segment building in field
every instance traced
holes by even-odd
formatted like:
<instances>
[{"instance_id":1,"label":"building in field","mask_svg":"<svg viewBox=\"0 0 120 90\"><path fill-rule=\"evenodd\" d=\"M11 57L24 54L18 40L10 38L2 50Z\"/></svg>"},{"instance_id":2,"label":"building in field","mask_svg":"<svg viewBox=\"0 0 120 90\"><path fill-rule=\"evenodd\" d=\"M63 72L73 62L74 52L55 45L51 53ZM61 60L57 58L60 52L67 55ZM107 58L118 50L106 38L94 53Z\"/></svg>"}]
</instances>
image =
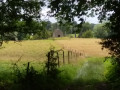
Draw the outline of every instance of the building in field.
<instances>
[{"instance_id":1,"label":"building in field","mask_svg":"<svg viewBox=\"0 0 120 90\"><path fill-rule=\"evenodd\" d=\"M63 32L59 29L57 29L53 31L53 37L63 37Z\"/></svg>"}]
</instances>

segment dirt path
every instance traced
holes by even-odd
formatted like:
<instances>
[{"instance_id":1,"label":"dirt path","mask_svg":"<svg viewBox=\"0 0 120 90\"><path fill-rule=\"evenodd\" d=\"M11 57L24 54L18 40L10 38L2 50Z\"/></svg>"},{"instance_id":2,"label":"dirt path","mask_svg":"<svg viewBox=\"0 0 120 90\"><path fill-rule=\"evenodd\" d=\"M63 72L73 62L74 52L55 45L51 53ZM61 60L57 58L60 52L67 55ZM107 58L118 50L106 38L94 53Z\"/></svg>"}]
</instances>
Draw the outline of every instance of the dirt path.
<instances>
[{"instance_id":1,"label":"dirt path","mask_svg":"<svg viewBox=\"0 0 120 90\"><path fill-rule=\"evenodd\" d=\"M69 86L68 86L66 90L109 90L106 83L104 82L105 78L104 73L104 67L102 62L98 61L88 61L86 62L85 62L78 72L78 73L75 78L75 82Z\"/></svg>"},{"instance_id":2,"label":"dirt path","mask_svg":"<svg viewBox=\"0 0 120 90\"><path fill-rule=\"evenodd\" d=\"M102 81L105 77L104 76L104 68L102 62L98 61L88 61L83 64L83 65L80 69L79 71L78 69L78 73L76 77L77 81L79 79L81 79L85 81L88 81L91 80L89 81L93 80L98 81L96 80L100 81L98 80Z\"/></svg>"}]
</instances>

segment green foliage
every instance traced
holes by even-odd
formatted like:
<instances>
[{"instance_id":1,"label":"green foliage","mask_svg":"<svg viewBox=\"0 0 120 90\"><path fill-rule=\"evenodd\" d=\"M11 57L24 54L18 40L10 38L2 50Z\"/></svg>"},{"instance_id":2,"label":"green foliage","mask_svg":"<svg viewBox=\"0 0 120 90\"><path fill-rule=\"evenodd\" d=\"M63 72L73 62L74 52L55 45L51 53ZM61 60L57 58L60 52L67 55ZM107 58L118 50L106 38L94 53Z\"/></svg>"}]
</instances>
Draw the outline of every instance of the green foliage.
<instances>
[{"instance_id":1,"label":"green foliage","mask_svg":"<svg viewBox=\"0 0 120 90\"><path fill-rule=\"evenodd\" d=\"M25 38L27 40L29 40L30 39L30 35L28 33Z\"/></svg>"},{"instance_id":2,"label":"green foliage","mask_svg":"<svg viewBox=\"0 0 120 90\"><path fill-rule=\"evenodd\" d=\"M92 30L93 30L94 24L91 24L87 22L85 23L83 23L81 28L79 28L81 29L76 32L79 32L79 37L83 37L85 36L82 36L84 32L85 34L87 31L87 30ZM91 31L88 31L89 32Z\"/></svg>"},{"instance_id":3,"label":"green foliage","mask_svg":"<svg viewBox=\"0 0 120 90\"><path fill-rule=\"evenodd\" d=\"M44 21L40 22L39 21L38 26L40 28L36 28L39 30L34 30L37 32L34 33L33 38L34 40L41 39L46 39L52 36L52 31L50 29L49 31L50 27L49 29L50 25L48 28L48 26L48 22ZM47 31L47 27L48 29ZM34 29L35 29L35 28L34 27Z\"/></svg>"},{"instance_id":4,"label":"green foliage","mask_svg":"<svg viewBox=\"0 0 120 90\"><path fill-rule=\"evenodd\" d=\"M84 32L88 30L92 30L93 29L92 24L91 24L87 22L83 24L82 27L82 28Z\"/></svg>"},{"instance_id":5,"label":"green foliage","mask_svg":"<svg viewBox=\"0 0 120 90\"><path fill-rule=\"evenodd\" d=\"M47 55L48 60L47 61L45 66L47 73L47 74L50 78L57 79L58 77L58 75L60 72L57 67L58 65L57 61L59 57L57 53L59 53L53 49L55 48L53 47L51 47L51 48Z\"/></svg>"},{"instance_id":6,"label":"green foliage","mask_svg":"<svg viewBox=\"0 0 120 90\"><path fill-rule=\"evenodd\" d=\"M75 34L68 34L67 37L74 38L75 36ZM80 34L76 34L76 37L80 36L78 35Z\"/></svg>"},{"instance_id":7,"label":"green foliage","mask_svg":"<svg viewBox=\"0 0 120 90\"><path fill-rule=\"evenodd\" d=\"M102 44L104 48L106 48L110 50L110 54L117 59L114 61L120 64L120 47L119 49L120 45L120 16L119 12L120 8L120 1L118 0L89 0L85 1L87 0L81 0L83 1L77 0L78 1L74 0L66 1L67 0L63 1L59 0L60 1L56 0L51 0L49 1L50 3L49 7L51 8L51 13L52 15L62 19L64 19L69 22L72 22L76 20L73 18L77 17L82 25L83 21L84 23L84 20L82 16L86 15L91 16L98 15L99 20L102 21L107 20L110 22L106 24L107 28L109 29L111 34L107 37L104 39ZM103 32L100 32L100 34L102 37L106 36L106 32L106 31L103 30L105 33L104 35Z\"/></svg>"},{"instance_id":8,"label":"green foliage","mask_svg":"<svg viewBox=\"0 0 120 90\"><path fill-rule=\"evenodd\" d=\"M88 1L74 1L76 0L66 1L67 0L62 1L58 0L60 1L55 0L51 0L50 3L49 7L51 8L51 12L53 12L51 14L55 16L59 16L57 17L65 20L69 22L70 22L74 21L74 17L82 17L80 16L87 14L83 11L85 10L89 9L88 8L87 4L86 6L83 5L87 3L88 4L89 4ZM80 19L78 20L83 22L83 19L82 18L78 18ZM72 11L71 9L72 7Z\"/></svg>"},{"instance_id":9,"label":"green foliage","mask_svg":"<svg viewBox=\"0 0 120 90\"><path fill-rule=\"evenodd\" d=\"M82 34L82 38L93 38L93 32L90 30L88 30Z\"/></svg>"},{"instance_id":10,"label":"green foliage","mask_svg":"<svg viewBox=\"0 0 120 90\"><path fill-rule=\"evenodd\" d=\"M20 85L15 87L13 85L12 89L15 90L15 88L18 88L20 90L20 89L25 90L29 90L38 89L39 88L38 85L38 80L37 79L39 78L39 74L32 66L28 66L30 65L29 61L27 65L26 63L26 69L24 70L23 68L23 71L21 70L20 69L17 65L17 64L15 64L16 66L12 69L14 69L14 72L16 76L15 82L17 82L15 83Z\"/></svg>"},{"instance_id":11,"label":"green foliage","mask_svg":"<svg viewBox=\"0 0 120 90\"><path fill-rule=\"evenodd\" d=\"M76 63L72 64L66 64L57 68L60 72L61 73L58 73L56 78L53 76L52 77L48 75L47 74L46 70L45 63L41 64L38 63L38 61L32 62L29 63L29 66L27 62L23 61L21 64L21 62L17 63L14 63L12 67L13 67L14 68L9 68L10 67L9 64L11 65L10 62L6 63L8 61L4 61L0 66L3 69L4 73L1 72L0 75L0 90L2 86L5 90L42 90L58 90L58 89L62 90L68 88L72 89L73 90L77 90L77 89L85 87L85 90L88 90L88 86L93 86L93 89L90 90L98 90L94 88L96 88L96 84L103 83L104 83L104 70L107 68L104 68L103 63L104 58L88 58L81 60ZM7 71L6 70L5 68L8 68ZM102 88L103 87L104 89L104 86L100 87ZM9 73L9 74L7 73L8 71ZM53 70L55 69L50 69ZM4 65L4 69L3 67ZM53 75L53 73L51 74ZM3 79L4 77L4 81ZM2 78L2 82L1 80Z\"/></svg>"},{"instance_id":12,"label":"green foliage","mask_svg":"<svg viewBox=\"0 0 120 90\"><path fill-rule=\"evenodd\" d=\"M2 0L0 3L0 26L1 32L0 30L1 39L4 40L4 37L10 33L12 33L16 31L19 32L31 32L33 29L32 30L30 26L32 25L33 18L35 21L35 19L39 19L40 16L42 16L38 13L41 11L41 7L44 6L44 2L43 1L33 0L16 0L18 1L14 0ZM22 23L19 21L23 21Z\"/></svg>"},{"instance_id":13,"label":"green foliage","mask_svg":"<svg viewBox=\"0 0 120 90\"><path fill-rule=\"evenodd\" d=\"M46 39L52 36L52 32L51 31L46 29L47 27L47 22L45 21L39 22L35 21L31 21L31 23L29 27L25 25L27 24L23 21L19 21L21 22L16 23L17 25L16 29L18 30L17 33L16 38L17 36L18 40L25 40L23 39L28 40L35 40L42 39ZM25 32L23 31L26 30ZM48 29L50 29L49 27Z\"/></svg>"},{"instance_id":14,"label":"green foliage","mask_svg":"<svg viewBox=\"0 0 120 90\"><path fill-rule=\"evenodd\" d=\"M52 32L47 30L43 30L45 31L39 31L34 35L33 36L33 40L46 39L50 38L51 36L52 38Z\"/></svg>"},{"instance_id":15,"label":"green foliage","mask_svg":"<svg viewBox=\"0 0 120 90\"><path fill-rule=\"evenodd\" d=\"M60 27L58 24L59 23L52 23L51 26L51 30L54 30Z\"/></svg>"},{"instance_id":16,"label":"green foliage","mask_svg":"<svg viewBox=\"0 0 120 90\"><path fill-rule=\"evenodd\" d=\"M104 38L108 36L110 32L110 30L104 25L106 24L99 24L95 25L93 30L94 34L94 37L99 38Z\"/></svg>"},{"instance_id":17,"label":"green foliage","mask_svg":"<svg viewBox=\"0 0 120 90\"><path fill-rule=\"evenodd\" d=\"M109 83L111 83L111 89L114 90L119 90L120 88L120 75L119 71L120 73L120 69L119 65L115 64L112 65L108 67L109 69L108 70L108 74L107 72L106 77Z\"/></svg>"}]
</instances>

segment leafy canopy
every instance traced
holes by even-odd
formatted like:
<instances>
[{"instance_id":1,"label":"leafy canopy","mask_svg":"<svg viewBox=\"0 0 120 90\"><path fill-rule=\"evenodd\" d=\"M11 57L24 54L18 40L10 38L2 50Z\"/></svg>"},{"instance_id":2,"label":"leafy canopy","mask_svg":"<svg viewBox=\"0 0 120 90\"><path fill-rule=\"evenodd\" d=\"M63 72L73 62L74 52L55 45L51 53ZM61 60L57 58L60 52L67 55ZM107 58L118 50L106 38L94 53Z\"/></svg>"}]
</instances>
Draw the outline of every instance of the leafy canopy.
<instances>
[{"instance_id":1,"label":"leafy canopy","mask_svg":"<svg viewBox=\"0 0 120 90\"><path fill-rule=\"evenodd\" d=\"M8 34L12 32L17 31L19 32L23 30L19 29L18 28L18 23L21 21L23 21L23 24L21 25L28 26L28 28L33 20L38 20L40 17L41 16L40 11L42 6L44 6L44 2L41 0L37 1L39 0L1 0L0 3L0 35L2 40L6 33ZM29 30L24 29L25 32L29 32Z\"/></svg>"},{"instance_id":2,"label":"leafy canopy","mask_svg":"<svg viewBox=\"0 0 120 90\"><path fill-rule=\"evenodd\" d=\"M51 9L52 14L51 15L58 17L59 17L68 21L68 22L72 22L76 19L73 18L76 17L81 21L82 24L84 21L83 16L86 15L98 15L98 17L100 21L107 20L110 22L105 25L111 30L109 31L113 34L110 34L107 38L103 39L102 46L110 50L110 54L117 59L114 61L120 64L120 58L119 60L120 56L120 0L50 0L49 3L50 4L49 6Z\"/></svg>"}]
</instances>

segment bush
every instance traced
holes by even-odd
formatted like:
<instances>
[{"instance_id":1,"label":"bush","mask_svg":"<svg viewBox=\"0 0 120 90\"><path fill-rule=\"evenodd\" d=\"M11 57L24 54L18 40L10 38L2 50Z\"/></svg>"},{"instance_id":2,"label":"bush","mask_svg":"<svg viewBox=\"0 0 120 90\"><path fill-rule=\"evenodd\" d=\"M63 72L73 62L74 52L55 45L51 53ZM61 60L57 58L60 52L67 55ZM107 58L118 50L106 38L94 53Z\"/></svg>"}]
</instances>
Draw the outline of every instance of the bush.
<instances>
[{"instance_id":1,"label":"bush","mask_svg":"<svg viewBox=\"0 0 120 90\"><path fill-rule=\"evenodd\" d=\"M45 39L52 37L52 32L47 30L43 31L40 31L36 33L33 37L34 40Z\"/></svg>"},{"instance_id":2,"label":"bush","mask_svg":"<svg viewBox=\"0 0 120 90\"><path fill-rule=\"evenodd\" d=\"M10 88L9 90L58 90L60 88L61 82L59 78L57 77L55 77L58 76L55 71L59 71L56 69L51 69L49 75L46 70L39 71L35 70L33 66L30 66L30 65L29 61L25 69L21 70L21 68L17 66L16 66L14 70L14 74L16 77L15 79L14 77L14 82ZM55 76L53 75L57 75Z\"/></svg>"},{"instance_id":3,"label":"bush","mask_svg":"<svg viewBox=\"0 0 120 90\"><path fill-rule=\"evenodd\" d=\"M91 30L88 30L82 34L82 38L93 38L93 34Z\"/></svg>"},{"instance_id":4,"label":"bush","mask_svg":"<svg viewBox=\"0 0 120 90\"><path fill-rule=\"evenodd\" d=\"M107 37L110 33L110 30L104 25L106 24L99 24L95 25L95 26L93 30L94 34L94 36L97 38L103 38Z\"/></svg>"},{"instance_id":5,"label":"bush","mask_svg":"<svg viewBox=\"0 0 120 90\"><path fill-rule=\"evenodd\" d=\"M108 71L106 75L106 77L108 81L111 85L111 87L112 89L110 90L120 90L120 67L117 63L113 63L113 61L111 67L110 65Z\"/></svg>"}]
</instances>

